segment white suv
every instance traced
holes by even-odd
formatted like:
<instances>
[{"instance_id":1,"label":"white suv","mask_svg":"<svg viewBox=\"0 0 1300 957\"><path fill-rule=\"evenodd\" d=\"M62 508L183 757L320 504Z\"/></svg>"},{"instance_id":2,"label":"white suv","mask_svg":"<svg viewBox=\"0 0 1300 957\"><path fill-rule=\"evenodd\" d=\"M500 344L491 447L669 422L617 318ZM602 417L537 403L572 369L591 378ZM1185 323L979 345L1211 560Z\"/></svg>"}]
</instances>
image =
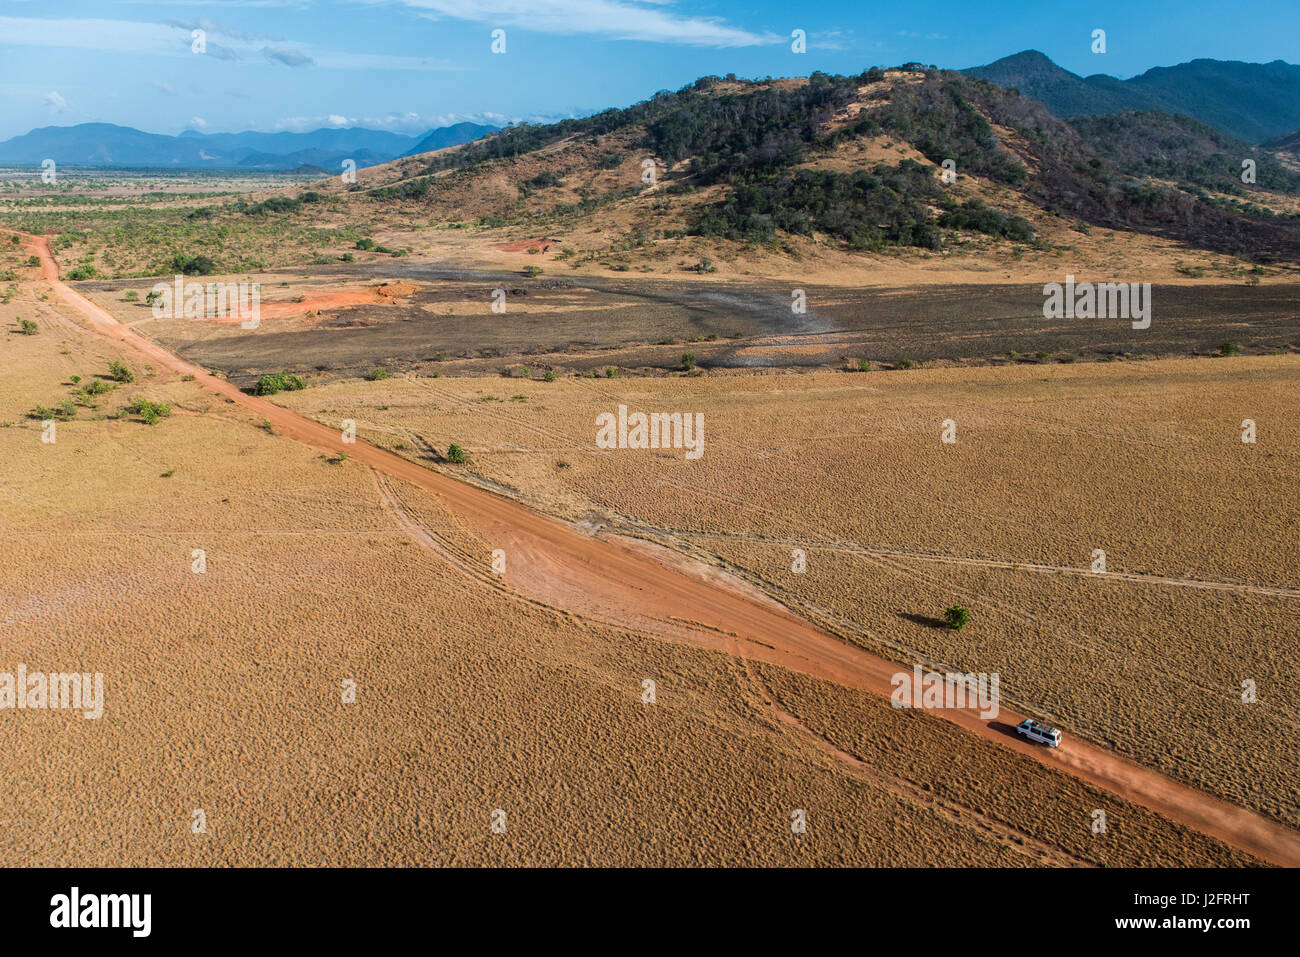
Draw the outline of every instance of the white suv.
<instances>
[{"instance_id":1,"label":"white suv","mask_svg":"<svg viewBox=\"0 0 1300 957\"><path fill-rule=\"evenodd\" d=\"M1051 747L1059 747L1062 736L1060 730L1028 718L1015 728L1017 732L1032 741L1045 744Z\"/></svg>"}]
</instances>

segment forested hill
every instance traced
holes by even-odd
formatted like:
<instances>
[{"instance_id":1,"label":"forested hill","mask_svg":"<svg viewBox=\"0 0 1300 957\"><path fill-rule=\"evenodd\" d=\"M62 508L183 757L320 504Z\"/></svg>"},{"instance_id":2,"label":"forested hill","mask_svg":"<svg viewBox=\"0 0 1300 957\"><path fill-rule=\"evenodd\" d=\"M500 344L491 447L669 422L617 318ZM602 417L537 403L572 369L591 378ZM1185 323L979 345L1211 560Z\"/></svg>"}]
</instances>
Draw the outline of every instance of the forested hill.
<instances>
[{"instance_id":1,"label":"forested hill","mask_svg":"<svg viewBox=\"0 0 1300 957\"><path fill-rule=\"evenodd\" d=\"M1138 76L1124 80L1102 73L1082 77L1062 68L1041 52L1029 50L963 72L1040 100L1057 116L1067 118L1152 110L1185 115L1243 142L1258 143L1300 129L1300 67L1280 60L1266 63L1198 59L1168 67L1155 67Z\"/></svg>"},{"instance_id":2,"label":"forested hill","mask_svg":"<svg viewBox=\"0 0 1300 957\"><path fill-rule=\"evenodd\" d=\"M582 228L624 230L633 245L682 237L769 247L793 241L837 244L845 249L878 251L894 246L939 250L964 236L1008 244L1040 243L1043 224L1072 223L1145 233L1259 262L1300 260L1300 226L1294 214L1300 179L1271 155L1182 117L1147 111L1071 123L1056 117L1039 101L966 74L911 65L850 75L752 81L710 76L628 107L548 125L517 125L465 145L408 158L373 170L345 197L378 213L442 224ZM1256 161L1255 183L1241 178L1243 158Z\"/></svg>"}]
</instances>

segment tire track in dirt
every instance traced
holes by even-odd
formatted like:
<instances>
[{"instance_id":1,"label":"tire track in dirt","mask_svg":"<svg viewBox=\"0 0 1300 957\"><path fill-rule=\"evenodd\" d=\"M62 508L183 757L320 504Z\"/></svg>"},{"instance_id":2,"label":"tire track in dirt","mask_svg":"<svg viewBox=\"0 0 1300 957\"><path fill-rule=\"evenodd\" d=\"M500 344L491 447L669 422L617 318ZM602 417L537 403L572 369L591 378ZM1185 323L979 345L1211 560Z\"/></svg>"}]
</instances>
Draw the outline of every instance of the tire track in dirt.
<instances>
[{"instance_id":1,"label":"tire track in dirt","mask_svg":"<svg viewBox=\"0 0 1300 957\"><path fill-rule=\"evenodd\" d=\"M623 528L673 539L707 539L737 541L752 544L837 551L861 556L884 571L923 582L937 589L946 589L949 585L929 573L907 566L908 560L1016 570L1025 568L1042 572L1072 574L1080 577L1117 579L1148 584L1170 583L1188 587L1203 585L1214 590L1237 591L1285 598L1292 591L1300 598L1300 591L1234 582L1219 582L1122 573L1094 573L1090 569L1066 566L1035 565L866 546L851 542L831 542L807 539L769 538L721 533L685 531L625 523ZM1112 650L1078 629L1066 625L1064 632L1038 615L1024 611L994 595L975 592L982 604L997 608L1007 615L1046 632L1054 633L1057 638L1090 655L1109 655ZM1177 680L1184 686L1208 697L1214 697L1222 693L1220 688L1207 682L1201 673L1173 667L1166 661L1153 680ZM902 651L898 644L818 607L805 607L805 613L816 619L833 622L847 633L862 633L882 646ZM1274 714L1274 721L1300 731L1300 717L1290 711ZM760 576L765 592L785 595L785 589L778 584ZM751 569L737 569L738 573L748 578L754 577ZM923 658L919 651L908 647L907 652L914 658ZM947 665L930 663L937 670L955 670ZM1042 712L1042 716L1052 720L1060 719L1049 712ZM1003 700L1025 707L1004 693ZM793 607L794 595L781 599Z\"/></svg>"},{"instance_id":2,"label":"tire track in dirt","mask_svg":"<svg viewBox=\"0 0 1300 957\"><path fill-rule=\"evenodd\" d=\"M777 726L799 741L823 754L858 778L906 803L921 807L960 827L978 832L1036 864L1064 867L1095 867L1093 863L1077 856L1065 849L1042 841L1029 834L962 803L939 797L906 778L869 765L858 756L840 747L828 737L811 729L782 703L757 671L752 661L741 654L733 640L730 652L738 666L740 680L749 686L750 704L757 710L765 710Z\"/></svg>"},{"instance_id":3,"label":"tire track in dirt","mask_svg":"<svg viewBox=\"0 0 1300 957\"><path fill-rule=\"evenodd\" d=\"M95 332L175 373L194 376L196 385L224 396L271 422L281 435L327 453L343 453L389 476L406 480L437 495L449 511L511 557L505 583L533 600L695 645L764 662L887 697L892 691L891 676L906 668L873 655L809 624L782 606L711 567L668 551L636 547L616 540L584 534L581 529L363 442L344 443L341 432L241 390L140 336L58 279L57 268L44 237L25 236L28 247L42 259L42 273L60 299L87 319ZM1020 718L1003 711L1002 722L984 720L973 710L951 709L926 716L949 720L969 732L1143 806L1261 859L1282 866L1300 866L1300 831L1192 789L1080 740L1069 739L1058 749L1046 750L1015 737L1004 722L1016 723Z\"/></svg>"},{"instance_id":4,"label":"tire track in dirt","mask_svg":"<svg viewBox=\"0 0 1300 957\"><path fill-rule=\"evenodd\" d=\"M733 541L748 544L824 550L889 559L903 559L915 561L1052 574L1219 591L1228 591L1289 599L1300 599L1300 588L1200 579L1190 579L1139 573L1115 572L1094 572L1089 568L1032 563L1002 559L991 559L872 546L850 541L769 537L713 532L703 532L637 525L630 528L666 536Z\"/></svg>"}]
</instances>

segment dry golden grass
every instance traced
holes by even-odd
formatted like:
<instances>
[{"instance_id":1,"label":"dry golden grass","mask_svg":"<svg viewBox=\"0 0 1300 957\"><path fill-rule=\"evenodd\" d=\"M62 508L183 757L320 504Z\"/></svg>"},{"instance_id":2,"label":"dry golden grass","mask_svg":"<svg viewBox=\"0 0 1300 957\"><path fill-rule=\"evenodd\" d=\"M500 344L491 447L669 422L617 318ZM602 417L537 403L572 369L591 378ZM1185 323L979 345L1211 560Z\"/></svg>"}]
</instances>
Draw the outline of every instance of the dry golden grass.
<instances>
[{"instance_id":1,"label":"dry golden grass","mask_svg":"<svg viewBox=\"0 0 1300 957\"><path fill-rule=\"evenodd\" d=\"M1293 442L1298 359L1280 356L871 373L528 381L501 379L396 379L377 384L342 383L283 397L286 404L321 419L356 417L362 435L412 457L455 441L471 454L464 471L511 490L536 507L662 542L737 571L801 611L890 658L1001 673L1006 699L1174 777L1296 825L1298 780L1288 741L1297 724L1295 554L1300 553L1300 454ZM595 448L595 417L622 404L639 411L704 412L707 453L692 463L679 450L601 451ZM955 601L971 607L975 622L960 634L931 624ZM1106 571L1136 579L1091 575L1095 548L1106 551ZM795 547L807 552L808 572L790 572ZM1242 704L1242 681L1256 681L1259 702ZM1256 422L1258 442L1241 442L1242 421ZM957 443L941 444L942 422L956 423Z\"/></svg>"},{"instance_id":2,"label":"dry golden grass","mask_svg":"<svg viewBox=\"0 0 1300 957\"><path fill-rule=\"evenodd\" d=\"M1240 864L1245 857L922 714L896 712L869 696L515 602L420 548L388 517L370 472L350 462L329 464L311 450L265 432L222 400L134 363L138 382L123 388L174 402L176 414L151 427L86 412L59 426L57 443L45 445L25 410L67 389L68 376L102 370L116 354L61 319L25 294L0 311L6 329L18 314L39 316L37 336L5 335L0 386L0 483L6 558L0 593L4 669L86 670L106 675L105 716L96 722L63 712L0 712L6 745L0 757L0 863L51 865L350 864ZM466 551L481 549L431 497L399 484L397 494L422 523ZM864 759L860 769L827 753L822 734ZM1110 835L1090 837L1091 808L1108 808ZM658 681L658 704L646 707L639 698L643 677ZM790 834L790 811L808 810L809 833ZM489 831L494 807L508 811L506 834ZM341 703L340 681L357 681L357 704ZM1029 793L1044 809L1029 816L1013 800ZM206 550L207 573L191 571L193 549ZM191 833L193 810L206 811L207 833ZM492 453L467 438L479 467Z\"/></svg>"}]
</instances>

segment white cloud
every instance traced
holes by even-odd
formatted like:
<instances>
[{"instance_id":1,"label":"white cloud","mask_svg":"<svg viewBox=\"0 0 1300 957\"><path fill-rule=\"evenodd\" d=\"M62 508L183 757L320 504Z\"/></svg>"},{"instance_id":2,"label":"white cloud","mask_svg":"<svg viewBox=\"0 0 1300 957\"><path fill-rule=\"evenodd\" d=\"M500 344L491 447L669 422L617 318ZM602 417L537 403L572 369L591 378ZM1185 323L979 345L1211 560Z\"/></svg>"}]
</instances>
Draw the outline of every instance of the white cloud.
<instances>
[{"instance_id":1,"label":"white cloud","mask_svg":"<svg viewBox=\"0 0 1300 957\"><path fill-rule=\"evenodd\" d=\"M367 54L327 51L320 51L313 54L317 65L328 68L348 69L399 70L424 71L432 70L443 71L463 70L468 68L447 61L432 58L382 54Z\"/></svg>"},{"instance_id":2,"label":"white cloud","mask_svg":"<svg viewBox=\"0 0 1300 957\"><path fill-rule=\"evenodd\" d=\"M226 61L234 61L240 59L239 54L234 50L213 42L208 42L204 55L213 58Z\"/></svg>"},{"instance_id":3,"label":"white cloud","mask_svg":"<svg viewBox=\"0 0 1300 957\"><path fill-rule=\"evenodd\" d=\"M201 29L206 33L251 43L259 41L278 41L280 37L249 32L228 26L223 23L204 17L200 17L192 21L172 19L165 21L167 25L189 32L195 29Z\"/></svg>"},{"instance_id":4,"label":"white cloud","mask_svg":"<svg viewBox=\"0 0 1300 957\"><path fill-rule=\"evenodd\" d=\"M203 118L199 116L193 116L190 121L190 126L195 129L201 131L206 129L208 125L207 121Z\"/></svg>"},{"instance_id":5,"label":"white cloud","mask_svg":"<svg viewBox=\"0 0 1300 957\"><path fill-rule=\"evenodd\" d=\"M239 8L300 8L305 9L310 7L311 0L220 0L221 6ZM216 0L115 0L118 4L127 5L170 6L193 7L211 7Z\"/></svg>"},{"instance_id":6,"label":"white cloud","mask_svg":"<svg viewBox=\"0 0 1300 957\"><path fill-rule=\"evenodd\" d=\"M851 30L847 32L840 29L829 30L811 34L809 40L809 46L819 50L842 51L848 49L853 43Z\"/></svg>"},{"instance_id":7,"label":"white cloud","mask_svg":"<svg viewBox=\"0 0 1300 957\"><path fill-rule=\"evenodd\" d=\"M334 114L326 115L283 117L275 123L273 129L278 131L305 132L330 127L357 127L413 135L422 134L430 130L465 122L502 127L511 122L551 123L562 119L571 118L576 114L539 114L524 116L507 116L492 112L468 114L451 113L445 114L422 114L408 111L375 116Z\"/></svg>"},{"instance_id":8,"label":"white cloud","mask_svg":"<svg viewBox=\"0 0 1300 957\"><path fill-rule=\"evenodd\" d=\"M188 33L183 48L179 47L176 29L160 24L104 19L0 17L0 46L68 47L127 53L156 52L189 53Z\"/></svg>"},{"instance_id":9,"label":"white cloud","mask_svg":"<svg viewBox=\"0 0 1300 957\"><path fill-rule=\"evenodd\" d=\"M62 95L56 91L50 91L45 94L43 98L44 104L49 107L51 113L59 113L68 112L70 108Z\"/></svg>"},{"instance_id":10,"label":"white cloud","mask_svg":"<svg viewBox=\"0 0 1300 957\"><path fill-rule=\"evenodd\" d=\"M146 54L176 57L193 57L189 24L174 20L171 24L92 18L33 18L0 16L0 49L9 46L71 48L137 55ZM261 43L222 35L228 39L224 45L208 39L205 56L211 59L230 61L261 58L291 66L317 65L324 68L426 71L460 69L455 65L431 58L378 54L360 54L316 48L303 44L282 43L273 48Z\"/></svg>"},{"instance_id":11,"label":"white cloud","mask_svg":"<svg viewBox=\"0 0 1300 957\"><path fill-rule=\"evenodd\" d=\"M280 63L289 67L314 66L316 61L310 56L300 51L283 46L279 47L263 47L260 52L267 60Z\"/></svg>"},{"instance_id":12,"label":"white cloud","mask_svg":"<svg viewBox=\"0 0 1300 957\"><path fill-rule=\"evenodd\" d=\"M511 26L524 30L558 34L594 34L616 39L713 47L745 47L782 42L782 38L769 34L759 34L728 24L719 18L682 16L666 8L670 4L640 0L550 0L542 4L534 0L397 0L402 4L427 16L473 21L493 28ZM358 0L364 3L373 3L377 0Z\"/></svg>"}]
</instances>

